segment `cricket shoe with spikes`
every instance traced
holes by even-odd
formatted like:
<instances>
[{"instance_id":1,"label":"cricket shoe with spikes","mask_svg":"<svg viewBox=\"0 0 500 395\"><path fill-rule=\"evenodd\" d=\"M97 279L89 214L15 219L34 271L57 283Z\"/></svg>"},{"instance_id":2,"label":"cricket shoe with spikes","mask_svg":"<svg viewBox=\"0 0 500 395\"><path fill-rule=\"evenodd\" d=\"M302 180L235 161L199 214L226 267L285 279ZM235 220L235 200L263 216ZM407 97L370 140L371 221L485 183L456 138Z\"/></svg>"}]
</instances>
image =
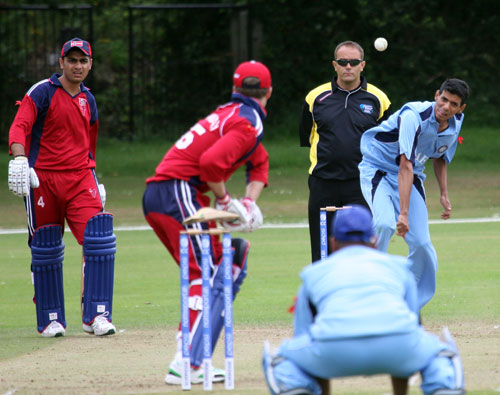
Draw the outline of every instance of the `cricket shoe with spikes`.
<instances>
[{"instance_id":1,"label":"cricket shoe with spikes","mask_svg":"<svg viewBox=\"0 0 500 395\"><path fill-rule=\"evenodd\" d=\"M170 364L168 373L165 378L165 383L173 385L182 385L182 369L181 362L180 358L176 357ZM203 375L203 370L201 367L196 369L192 368L190 373L191 379L191 384L199 384L203 383L204 376ZM212 383L223 382L225 379L225 371L214 367L212 367Z\"/></svg>"},{"instance_id":2,"label":"cricket shoe with spikes","mask_svg":"<svg viewBox=\"0 0 500 395\"><path fill-rule=\"evenodd\" d=\"M116 327L111 323L107 317L107 311L106 313L96 316L93 321L90 325L83 323L82 327L85 332L99 336L111 335L116 333Z\"/></svg>"},{"instance_id":3,"label":"cricket shoe with spikes","mask_svg":"<svg viewBox=\"0 0 500 395\"><path fill-rule=\"evenodd\" d=\"M57 321L51 321L49 325L42 331L41 335L44 337L61 337L65 335L65 328Z\"/></svg>"}]
</instances>

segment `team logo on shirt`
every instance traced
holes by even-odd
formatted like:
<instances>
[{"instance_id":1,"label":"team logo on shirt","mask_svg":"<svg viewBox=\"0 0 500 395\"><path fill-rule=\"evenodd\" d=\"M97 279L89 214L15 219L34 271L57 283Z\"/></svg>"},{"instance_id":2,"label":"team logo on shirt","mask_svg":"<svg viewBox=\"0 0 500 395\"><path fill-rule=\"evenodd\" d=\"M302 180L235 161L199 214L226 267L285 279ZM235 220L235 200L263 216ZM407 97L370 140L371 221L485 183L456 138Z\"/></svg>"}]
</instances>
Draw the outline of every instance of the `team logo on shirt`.
<instances>
[{"instance_id":1,"label":"team logo on shirt","mask_svg":"<svg viewBox=\"0 0 500 395\"><path fill-rule=\"evenodd\" d=\"M443 145L445 146L441 146L438 150L438 153L442 153L446 151L448 148L448 146L447 145Z\"/></svg>"},{"instance_id":2,"label":"team logo on shirt","mask_svg":"<svg viewBox=\"0 0 500 395\"><path fill-rule=\"evenodd\" d=\"M90 194L91 194L94 199L96 198L97 194L97 190L93 188L89 188L89 190L88 190Z\"/></svg>"},{"instance_id":3,"label":"team logo on shirt","mask_svg":"<svg viewBox=\"0 0 500 395\"><path fill-rule=\"evenodd\" d=\"M85 98L81 98L81 96L78 100L79 107L81 112L83 116L86 116L87 106L87 100Z\"/></svg>"},{"instance_id":4,"label":"team logo on shirt","mask_svg":"<svg viewBox=\"0 0 500 395\"><path fill-rule=\"evenodd\" d=\"M373 111L373 106L368 104L360 104L360 109L361 107L362 112L369 114L371 114Z\"/></svg>"}]
</instances>

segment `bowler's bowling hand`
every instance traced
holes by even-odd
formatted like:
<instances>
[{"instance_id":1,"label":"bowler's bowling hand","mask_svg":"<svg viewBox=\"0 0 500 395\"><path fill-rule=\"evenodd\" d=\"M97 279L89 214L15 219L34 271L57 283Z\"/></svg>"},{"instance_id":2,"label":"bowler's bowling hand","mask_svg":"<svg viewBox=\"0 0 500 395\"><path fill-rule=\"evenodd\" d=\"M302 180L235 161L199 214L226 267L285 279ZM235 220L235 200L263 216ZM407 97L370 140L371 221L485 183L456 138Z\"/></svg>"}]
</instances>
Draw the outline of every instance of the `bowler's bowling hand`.
<instances>
[{"instance_id":1,"label":"bowler's bowling hand","mask_svg":"<svg viewBox=\"0 0 500 395\"><path fill-rule=\"evenodd\" d=\"M444 220L449 219L451 216L451 211L452 207L450 202L447 196L441 196L440 201L440 202L444 209L443 213L441 214L441 218Z\"/></svg>"},{"instance_id":2,"label":"bowler's bowling hand","mask_svg":"<svg viewBox=\"0 0 500 395\"><path fill-rule=\"evenodd\" d=\"M408 215L405 215L401 214L398 216L398 220L396 225L397 235L401 236L401 237L405 238L407 233L408 233L409 229Z\"/></svg>"}]
</instances>

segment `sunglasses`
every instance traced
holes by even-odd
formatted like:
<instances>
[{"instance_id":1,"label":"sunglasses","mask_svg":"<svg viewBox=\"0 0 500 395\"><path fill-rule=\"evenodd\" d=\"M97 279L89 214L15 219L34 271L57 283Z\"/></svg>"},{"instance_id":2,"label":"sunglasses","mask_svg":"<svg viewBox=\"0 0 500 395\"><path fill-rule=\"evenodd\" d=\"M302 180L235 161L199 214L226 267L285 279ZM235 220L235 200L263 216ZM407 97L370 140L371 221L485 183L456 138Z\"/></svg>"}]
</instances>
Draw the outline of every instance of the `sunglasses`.
<instances>
[{"instance_id":1,"label":"sunglasses","mask_svg":"<svg viewBox=\"0 0 500 395\"><path fill-rule=\"evenodd\" d=\"M355 66L357 66L363 61L359 59L338 59L336 60L335 60L340 66L345 67L349 64L354 67Z\"/></svg>"}]
</instances>

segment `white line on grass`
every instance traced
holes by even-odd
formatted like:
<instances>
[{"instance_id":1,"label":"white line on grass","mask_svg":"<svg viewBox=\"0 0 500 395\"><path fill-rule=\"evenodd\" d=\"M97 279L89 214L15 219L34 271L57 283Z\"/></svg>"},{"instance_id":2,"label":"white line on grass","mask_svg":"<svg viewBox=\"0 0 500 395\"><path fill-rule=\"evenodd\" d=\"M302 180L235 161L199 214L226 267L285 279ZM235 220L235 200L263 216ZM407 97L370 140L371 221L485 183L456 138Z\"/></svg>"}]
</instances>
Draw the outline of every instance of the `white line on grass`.
<instances>
[{"instance_id":1,"label":"white line on grass","mask_svg":"<svg viewBox=\"0 0 500 395\"><path fill-rule=\"evenodd\" d=\"M440 220L430 220L429 225L452 224L484 223L500 222L500 217L496 216L488 218L473 218ZM308 223L294 223L274 224L265 224L260 228L267 229L281 229L304 228L308 227ZM142 226L118 226L113 229L116 231L139 231L152 230L147 224ZM17 234L26 234L28 229L0 229L0 235ZM69 228L65 228L65 232L70 232Z\"/></svg>"}]
</instances>

